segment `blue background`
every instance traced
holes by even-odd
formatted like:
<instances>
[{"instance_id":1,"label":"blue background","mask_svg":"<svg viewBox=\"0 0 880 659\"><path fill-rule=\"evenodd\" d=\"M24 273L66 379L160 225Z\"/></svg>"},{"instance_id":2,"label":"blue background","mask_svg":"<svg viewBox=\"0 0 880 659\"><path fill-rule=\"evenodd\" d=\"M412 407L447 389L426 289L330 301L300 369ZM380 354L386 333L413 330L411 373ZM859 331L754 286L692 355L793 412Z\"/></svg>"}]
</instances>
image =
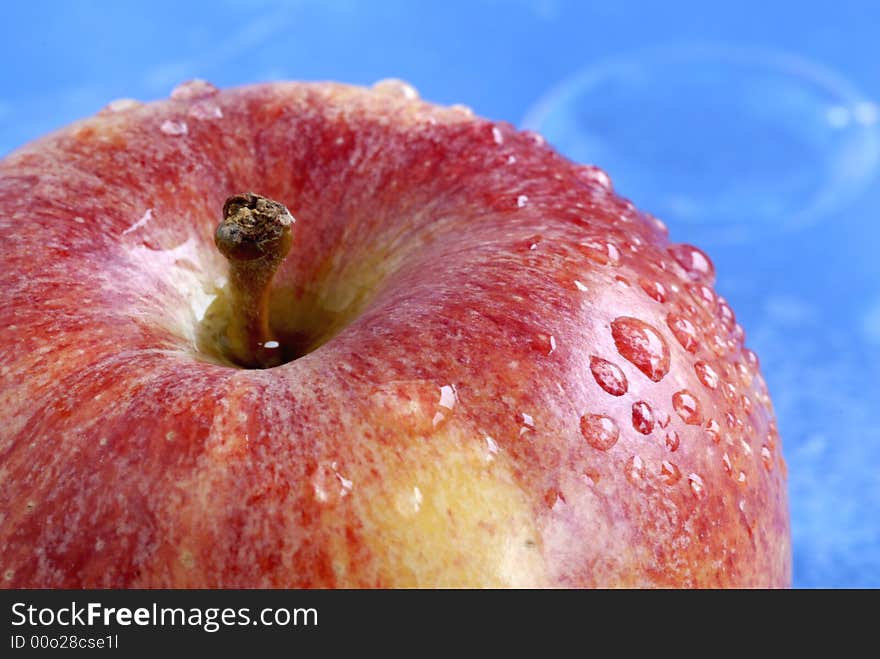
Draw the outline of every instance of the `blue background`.
<instances>
[{"instance_id":1,"label":"blue background","mask_svg":"<svg viewBox=\"0 0 880 659\"><path fill-rule=\"evenodd\" d=\"M468 104L479 114L520 124L555 84L612 57L652 47L699 42L786 51L821 66L858 89L866 100L880 99L880 3L744 0L735 3L606 1L594 3L545 0L413 2L269 1L153 2L32 2L4 4L4 34L0 44L0 154L122 97L164 98L179 81L200 76L222 86L274 79L329 79L368 84L385 77L406 78L430 101ZM730 300L762 364L776 407L790 473L795 585L803 587L880 587L880 227L880 185L867 164L858 175L867 183L860 192L844 195L804 225L779 230L771 214L759 214L737 242L717 241L691 218L665 217L674 239L706 245L717 266L719 291ZM672 148L670 158L700 156L708 166L722 156L737 166L748 165L756 150L748 142L725 139L738 116L691 131L652 112L652 91L663 90L662 70L642 92L648 132L625 133L639 119L630 106L616 129L607 167L623 193L649 209L654 190L640 161L623 154L636 138ZM790 166L812 167L831 147L821 141L805 156L793 145ZM688 87L681 105L703 102L700 92ZM864 126L850 135L857 145L873 138ZM710 84L712 93L724 94L723 71ZM565 149L567 136L553 134L552 141ZM766 187L770 194L778 177L767 176ZM789 121L785 115L776 122L782 130Z\"/></svg>"}]
</instances>

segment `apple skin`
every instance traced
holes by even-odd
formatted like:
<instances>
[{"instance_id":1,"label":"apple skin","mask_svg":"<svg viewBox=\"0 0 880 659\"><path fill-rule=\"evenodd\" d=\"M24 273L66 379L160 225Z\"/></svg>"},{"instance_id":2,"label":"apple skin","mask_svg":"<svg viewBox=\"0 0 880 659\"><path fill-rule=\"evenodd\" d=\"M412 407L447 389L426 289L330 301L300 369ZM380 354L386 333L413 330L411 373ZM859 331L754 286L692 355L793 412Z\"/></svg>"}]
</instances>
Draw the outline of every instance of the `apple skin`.
<instances>
[{"instance_id":1,"label":"apple skin","mask_svg":"<svg viewBox=\"0 0 880 659\"><path fill-rule=\"evenodd\" d=\"M790 584L790 539L784 462L766 385L729 306L712 291L714 268L702 252L669 242L664 225L615 194L601 170L568 162L536 135L420 101L404 84L386 82L369 89L326 83L274 83L221 91L193 81L158 103L115 102L102 112L19 149L0 163L0 327L0 578L4 587L783 587ZM286 204L296 219L292 249L275 278L271 320L281 334L306 341L309 353L277 368L250 371L225 365L200 338L201 322L228 269L211 241L226 196L250 189Z\"/></svg>"}]
</instances>

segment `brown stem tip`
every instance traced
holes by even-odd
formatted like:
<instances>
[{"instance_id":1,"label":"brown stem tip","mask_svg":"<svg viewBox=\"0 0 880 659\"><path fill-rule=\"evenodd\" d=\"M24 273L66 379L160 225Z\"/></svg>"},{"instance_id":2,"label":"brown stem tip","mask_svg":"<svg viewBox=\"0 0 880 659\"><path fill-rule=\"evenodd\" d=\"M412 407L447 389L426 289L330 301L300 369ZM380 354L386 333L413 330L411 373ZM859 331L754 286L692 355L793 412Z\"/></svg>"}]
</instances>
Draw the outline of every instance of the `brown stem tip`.
<instances>
[{"instance_id":1,"label":"brown stem tip","mask_svg":"<svg viewBox=\"0 0 880 659\"><path fill-rule=\"evenodd\" d=\"M223 219L215 232L215 244L230 264L229 295L229 317L225 332L225 353L234 362L247 368L268 368L284 362L284 351L272 334L268 320L269 293L272 279L291 246L291 228L295 220L284 205L262 196L249 192L228 197L223 208Z\"/></svg>"}]
</instances>

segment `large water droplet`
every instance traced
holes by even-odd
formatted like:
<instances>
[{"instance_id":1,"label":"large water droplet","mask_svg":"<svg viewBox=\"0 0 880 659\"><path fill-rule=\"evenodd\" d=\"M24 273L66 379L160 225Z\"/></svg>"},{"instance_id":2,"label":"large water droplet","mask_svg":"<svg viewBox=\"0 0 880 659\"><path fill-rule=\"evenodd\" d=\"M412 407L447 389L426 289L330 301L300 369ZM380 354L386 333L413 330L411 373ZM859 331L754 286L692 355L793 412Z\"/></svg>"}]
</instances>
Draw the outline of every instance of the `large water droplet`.
<instances>
[{"instance_id":1,"label":"large water droplet","mask_svg":"<svg viewBox=\"0 0 880 659\"><path fill-rule=\"evenodd\" d=\"M689 425L698 425L702 422L699 401L687 390L681 390L673 394L672 400L673 408L684 422Z\"/></svg>"},{"instance_id":2,"label":"large water droplet","mask_svg":"<svg viewBox=\"0 0 880 659\"><path fill-rule=\"evenodd\" d=\"M719 381L719 376L710 365L703 361L696 361L694 368L699 380L703 385L712 390L717 389Z\"/></svg>"},{"instance_id":3,"label":"large water droplet","mask_svg":"<svg viewBox=\"0 0 880 659\"><path fill-rule=\"evenodd\" d=\"M696 327L686 318L674 313L670 313L667 318L667 323L671 331L681 346L687 351L691 353L695 353L698 345Z\"/></svg>"},{"instance_id":4,"label":"large water droplet","mask_svg":"<svg viewBox=\"0 0 880 659\"><path fill-rule=\"evenodd\" d=\"M655 382L661 381L668 371L670 364L670 355L668 346L665 340L654 327L638 319L629 317L619 317L611 323L612 334L617 350L621 355L632 363L650 379Z\"/></svg>"},{"instance_id":5,"label":"large water droplet","mask_svg":"<svg viewBox=\"0 0 880 659\"><path fill-rule=\"evenodd\" d=\"M632 422L634 429L643 434L647 435L652 432L654 425L654 419L652 409L648 403L644 401L638 401L632 404Z\"/></svg>"},{"instance_id":6,"label":"large water droplet","mask_svg":"<svg viewBox=\"0 0 880 659\"><path fill-rule=\"evenodd\" d=\"M700 249L692 245L683 243L670 246L668 250L678 264L682 267L689 278L695 281L707 284L713 284L715 277L715 270L714 265L709 257Z\"/></svg>"},{"instance_id":7,"label":"large water droplet","mask_svg":"<svg viewBox=\"0 0 880 659\"><path fill-rule=\"evenodd\" d=\"M620 396L627 392L628 385L627 380L622 370L613 363L593 355L590 359L590 369L598 385L606 392L614 396Z\"/></svg>"},{"instance_id":8,"label":"large water droplet","mask_svg":"<svg viewBox=\"0 0 880 659\"><path fill-rule=\"evenodd\" d=\"M580 425L581 433L591 447L601 451L606 451L616 444L619 438L619 429L616 423L607 416L587 413L582 416L580 420Z\"/></svg>"},{"instance_id":9,"label":"large water droplet","mask_svg":"<svg viewBox=\"0 0 880 659\"><path fill-rule=\"evenodd\" d=\"M194 79L180 83L174 88L170 95L173 100L192 100L210 97L218 94L219 90L216 86L202 79Z\"/></svg>"},{"instance_id":10,"label":"large water droplet","mask_svg":"<svg viewBox=\"0 0 880 659\"><path fill-rule=\"evenodd\" d=\"M661 464L661 470L660 474L662 480L666 485L671 486L679 482L681 478L681 473L677 465L668 461L663 461Z\"/></svg>"}]
</instances>

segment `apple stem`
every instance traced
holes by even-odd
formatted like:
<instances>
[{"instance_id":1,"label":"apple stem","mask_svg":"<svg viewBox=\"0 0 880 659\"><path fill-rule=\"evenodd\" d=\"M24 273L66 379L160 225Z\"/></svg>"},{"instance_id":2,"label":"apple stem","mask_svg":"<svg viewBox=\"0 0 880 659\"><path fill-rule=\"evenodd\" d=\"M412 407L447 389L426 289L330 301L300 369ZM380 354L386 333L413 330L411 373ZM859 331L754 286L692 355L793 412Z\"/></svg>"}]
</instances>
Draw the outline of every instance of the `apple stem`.
<instances>
[{"instance_id":1,"label":"apple stem","mask_svg":"<svg viewBox=\"0 0 880 659\"><path fill-rule=\"evenodd\" d=\"M226 356L238 365L248 368L269 368L284 363L284 349L274 337L269 326L269 296L272 279L291 246L291 227L295 220L285 206L280 203L254 193L248 192L228 197L223 208L223 218L215 233L215 244L229 262L229 313L224 339Z\"/></svg>"}]
</instances>

